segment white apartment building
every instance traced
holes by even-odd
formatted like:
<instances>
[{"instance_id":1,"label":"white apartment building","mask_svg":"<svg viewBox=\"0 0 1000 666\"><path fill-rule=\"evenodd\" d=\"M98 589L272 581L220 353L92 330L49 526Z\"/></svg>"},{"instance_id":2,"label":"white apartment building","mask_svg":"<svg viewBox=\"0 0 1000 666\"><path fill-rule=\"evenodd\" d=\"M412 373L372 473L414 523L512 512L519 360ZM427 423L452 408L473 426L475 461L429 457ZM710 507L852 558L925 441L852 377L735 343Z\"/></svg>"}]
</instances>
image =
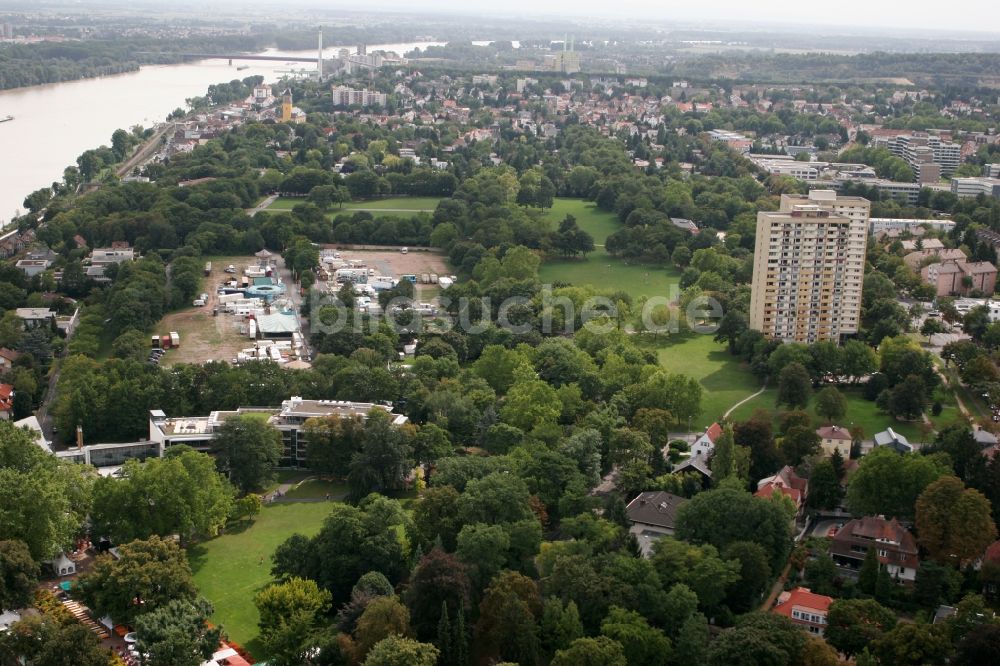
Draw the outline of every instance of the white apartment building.
<instances>
[{"instance_id":1,"label":"white apartment building","mask_svg":"<svg viewBox=\"0 0 1000 666\"><path fill-rule=\"evenodd\" d=\"M928 219L906 218L870 218L869 225L870 234L875 235L885 231L894 230L907 231L911 232L919 228L929 228L938 231L950 232L955 227L955 221L948 219Z\"/></svg>"},{"instance_id":2,"label":"white apartment building","mask_svg":"<svg viewBox=\"0 0 1000 666\"><path fill-rule=\"evenodd\" d=\"M951 179L951 191L960 198L972 198L981 194L998 198L1000 198L1000 179L996 178L980 177L959 177Z\"/></svg>"},{"instance_id":3,"label":"white apartment building","mask_svg":"<svg viewBox=\"0 0 1000 666\"><path fill-rule=\"evenodd\" d=\"M382 107L386 105L387 101L387 94L367 89L352 89L345 86L336 86L331 89L332 101L333 106L375 106Z\"/></svg>"},{"instance_id":4,"label":"white apartment building","mask_svg":"<svg viewBox=\"0 0 1000 666\"><path fill-rule=\"evenodd\" d=\"M769 338L790 342L810 343L821 340L839 341L843 335L857 333L860 325L860 313L870 202L860 197L839 197L831 190L815 190L806 195L782 195L780 211L758 213L749 325Z\"/></svg>"},{"instance_id":5,"label":"white apartment building","mask_svg":"<svg viewBox=\"0 0 1000 666\"><path fill-rule=\"evenodd\" d=\"M940 166L940 174L947 176L954 172L961 162L961 148L959 144L943 141L939 136L914 134L892 137L885 140L885 144L889 151L908 162L918 172L924 164L932 163ZM918 178L921 183L927 181Z\"/></svg>"}]
</instances>

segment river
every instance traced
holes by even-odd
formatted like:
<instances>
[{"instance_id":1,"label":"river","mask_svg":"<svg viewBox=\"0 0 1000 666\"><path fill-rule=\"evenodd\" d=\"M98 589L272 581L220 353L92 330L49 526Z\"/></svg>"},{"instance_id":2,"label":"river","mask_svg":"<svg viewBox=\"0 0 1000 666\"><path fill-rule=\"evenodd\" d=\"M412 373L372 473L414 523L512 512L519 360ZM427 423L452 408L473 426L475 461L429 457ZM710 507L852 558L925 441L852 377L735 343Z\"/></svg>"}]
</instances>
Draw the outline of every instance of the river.
<instances>
[{"instance_id":1,"label":"river","mask_svg":"<svg viewBox=\"0 0 1000 666\"><path fill-rule=\"evenodd\" d=\"M9 222L22 208L25 196L62 178L63 171L85 150L109 143L114 130L139 125L148 127L163 120L174 109L185 106L185 99L205 94L209 85L261 74L267 82L274 82L291 70L302 71L315 70L314 64L258 61L236 61L230 66L226 60L205 60L186 64L142 67L139 71L112 76L0 91L0 119L10 115L15 120L0 123L0 227ZM368 51L382 50L402 53L444 42L414 42L406 43L368 45ZM314 50L301 52L269 51L265 53L286 56L316 54ZM323 51L327 58L335 57L338 49L355 47L328 46Z\"/></svg>"}]
</instances>

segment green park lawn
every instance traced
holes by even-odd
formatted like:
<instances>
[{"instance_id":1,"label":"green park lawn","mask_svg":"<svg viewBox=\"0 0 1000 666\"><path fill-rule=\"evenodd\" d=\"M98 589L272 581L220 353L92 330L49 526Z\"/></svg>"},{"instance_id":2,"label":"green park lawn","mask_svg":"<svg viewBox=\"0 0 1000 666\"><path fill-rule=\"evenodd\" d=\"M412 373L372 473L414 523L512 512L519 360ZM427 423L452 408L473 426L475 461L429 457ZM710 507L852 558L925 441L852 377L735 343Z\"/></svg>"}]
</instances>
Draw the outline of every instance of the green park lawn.
<instances>
[{"instance_id":1,"label":"green park lawn","mask_svg":"<svg viewBox=\"0 0 1000 666\"><path fill-rule=\"evenodd\" d=\"M740 358L729 355L727 345L714 342L712 335L690 334L660 341L644 340L639 345L656 351L661 364L670 372L684 374L699 381L704 390L702 401L702 415L691 424L694 429L705 428L720 418L731 407L760 389L760 384Z\"/></svg>"},{"instance_id":2,"label":"green park lawn","mask_svg":"<svg viewBox=\"0 0 1000 666\"><path fill-rule=\"evenodd\" d=\"M215 611L211 621L222 626L230 638L258 654L261 648L257 642L259 616L253 602L254 595L272 580L270 573L271 556L279 544L296 532L311 536L317 534L332 505L326 502L275 504L265 507L252 524L241 530L233 530L214 539L191 547L187 552L197 586L203 595L213 603Z\"/></svg>"},{"instance_id":3,"label":"green park lawn","mask_svg":"<svg viewBox=\"0 0 1000 666\"><path fill-rule=\"evenodd\" d=\"M333 499L342 499L345 494L349 491L346 483L328 481L323 479L314 478L310 478L299 483L285 493L285 497L292 499L320 499L324 498L328 495Z\"/></svg>"},{"instance_id":4,"label":"green park lawn","mask_svg":"<svg viewBox=\"0 0 1000 666\"><path fill-rule=\"evenodd\" d=\"M542 283L564 282L580 286L589 285L604 290L623 290L634 297L647 296L671 296L671 287L678 283L680 273L670 266L651 266L611 256L606 252L604 245L607 237L622 227L614 214L598 210L595 204L583 200L558 198L546 215L556 228L568 213L575 217L580 227L594 237L595 250L584 259L570 259L552 258L545 261L538 272Z\"/></svg>"},{"instance_id":5,"label":"green park lawn","mask_svg":"<svg viewBox=\"0 0 1000 666\"><path fill-rule=\"evenodd\" d=\"M921 442L927 439L922 433L918 423L897 421L890 416L881 412L872 401L865 400L859 388L841 388L847 402L847 412L840 425L850 428L859 425L863 431L863 438L869 440L873 438L874 434L890 427L914 442ZM734 411L731 417L734 421L746 420L758 409L773 411L776 421L778 414L775 405L778 390L772 386L763 393ZM949 422L957 415L957 409L953 406L945 409L935 423L940 426ZM817 428L825 422L815 414L812 401L807 409L813 416Z\"/></svg>"},{"instance_id":6,"label":"green park lawn","mask_svg":"<svg viewBox=\"0 0 1000 666\"><path fill-rule=\"evenodd\" d=\"M394 210L410 212L418 212L422 211L433 212L441 197L393 197L391 198L363 201L353 201L345 204L341 207L335 207L331 209L331 214L335 215L342 211L359 210L377 211L382 210ZM306 201L306 198L283 197L277 199L269 206L267 210L290 210L295 206Z\"/></svg>"}]
</instances>

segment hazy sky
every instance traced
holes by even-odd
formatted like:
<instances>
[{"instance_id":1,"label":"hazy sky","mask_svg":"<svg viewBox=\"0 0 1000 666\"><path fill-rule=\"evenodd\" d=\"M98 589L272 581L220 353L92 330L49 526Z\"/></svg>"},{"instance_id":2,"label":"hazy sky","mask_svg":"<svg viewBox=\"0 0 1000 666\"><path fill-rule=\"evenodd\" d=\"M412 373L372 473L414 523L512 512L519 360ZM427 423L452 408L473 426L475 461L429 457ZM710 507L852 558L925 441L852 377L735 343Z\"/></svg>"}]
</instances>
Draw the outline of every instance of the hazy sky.
<instances>
[{"instance_id":1,"label":"hazy sky","mask_svg":"<svg viewBox=\"0 0 1000 666\"><path fill-rule=\"evenodd\" d=\"M462 0L382 0L376 4L367 6L368 11L378 7L410 10L444 10L464 13L523 14L614 16L626 20L640 20L644 17L685 21L725 22L730 24L740 21L793 23L823 25L841 25L878 29L887 33L894 28L937 30L963 30L1000 33L1000 0L952 0L948 2L925 0L838 0L830 2L811 0L661 0L494 0L490 2ZM331 4L343 4L335 0Z\"/></svg>"}]
</instances>

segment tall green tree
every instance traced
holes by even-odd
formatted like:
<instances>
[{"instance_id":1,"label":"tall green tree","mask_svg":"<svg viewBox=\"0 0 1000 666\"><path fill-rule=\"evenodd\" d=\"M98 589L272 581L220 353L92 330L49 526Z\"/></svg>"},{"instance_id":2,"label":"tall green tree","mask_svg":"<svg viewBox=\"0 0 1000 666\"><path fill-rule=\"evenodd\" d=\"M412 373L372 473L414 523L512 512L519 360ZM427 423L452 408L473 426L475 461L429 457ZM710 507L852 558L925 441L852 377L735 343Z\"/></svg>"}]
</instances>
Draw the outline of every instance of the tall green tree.
<instances>
[{"instance_id":1,"label":"tall green tree","mask_svg":"<svg viewBox=\"0 0 1000 666\"><path fill-rule=\"evenodd\" d=\"M574 641L567 649L558 651L550 663L551 666L629 666L622 646L617 642L604 636L594 638L580 638Z\"/></svg>"},{"instance_id":2,"label":"tall green tree","mask_svg":"<svg viewBox=\"0 0 1000 666\"><path fill-rule=\"evenodd\" d=\"M878 638L873 645L874 652L881 663L903 666L932 666L945 664L953 650L945 629L939 625L932 625L925 623L899 623L892 629Z\"/></svg>"},{"instance_id":3,"label":"tall green tree","mask_svg":"<svg viewBox=\"0 0 1000 666\"><path fill-rule=\"evenodd\" d=\"M847 493L847 504L855 515L882 515L904 519L913 518L917 499L927 486L942 476L950 473L949 462L938 454L924 456L912 454L900 455L888 447L877 447L861 460L858 470L850 477Z\"/></svg>"},{"instance_id":4,"label":"tall green tree","mask_svg":"<svg viewBox=\"0 0 1000 666\"><path fill-rule=\"evenodd\" d=\"M80 594L85 603L101 616L107 615L122 623L131 623L140 615L154 611L175 600L194 602L197 592L190 566L184 553L175 542L154 536L146 540L136 540L119 546L119 559L107 554L98 557L90 570L79 578Z\"/></svg>"},{"instance_id":5,"label":"tall green tree","mask_svg":"<svg viewBox=\"0 0 1000 666\"><path fill-rule=\"evenodd\" d=\"M666 666L669 662L671 654L671 642L662 631L650 625L642 615L637 612L613 606L601 625L601 634L617 642L623 647L627 663L631 666L647 665L652 666Z\"/></svg>"},{"instance_id":6,"label":"tall green tree","mask_svg":"<svg viewBox=\"0 0 1000 666\"><path fill-rule=\"evenodd\" d=\"M854 599L852 600L836 600L831 604L828 614L825 636L828 642L839 651L849 656L855 656L895 626L896 618L894 613L872 599Z\"/></svg>"},{"instance_id":7,"label":"tall green tree","mask_svg":"<svg viewBox=\"0 0 1000 666\"><path fill-rule=\"evenodd\" d=\"M429 640L434 637L440 618L442 604L446 604L451 615L457 615L460 610L468 610L471 603L471 586L465 565L454 556L439 549L434 549L422 558L413 572L404 599L411 612L412 623L419 637Z\"/></svg>"},{"instance_id":8,"label":"tall green tree","mask_svg":"<svg viewBox=\"0 0 1000 666\"><path fill-rule=\"evenodd\" d=\"M261 489L273 478L274 468L278 463L283 451L282 441L280 432L266 421L249 415L232 416L226 420L211 441L212 452L219 468L243 494Z\"/></svg>"},{"instance_id":9,"label":"tall green tree","mask_svg":"<svg viewBox=\"0 0 1000 666\"><path fill-rule=\"evenodd\" d=\"M364 661L362 666L436 666L440 651L433 645L428 643L422 643L409 638L393 635L382 640L373 647Z\"/></svg>"},{"instance_id":10,"label":"tall green tree","mask_svg":"<svg viewBox=\"0 0 1000 666\"><path fill-rule=\"evenodd\" d=\"M779 665L792 666L797 664L807 636L787 618L776 614L756 612L743 615L733 628L723 631L708 648L707 663L711 666L720 666L739 663L749 666L772 666Z\"/></svg>"},{"instance_id":11,"label":"tall green tree","mask_svg":"<svg viewBox=\"0 0 1000 666\"><path fill-rule=\"evenodd\" d=\"M208 620L213 611L212 605L202 597L194 600L176 599L136 618L135 625L138 636L137 648L143 655L149 655L148 662L152 666L199 666L217 650L222 632L219 627L209 627Z\"/></svg>"},{"instance_id":12,"label":"tall green tree","mask_svg":"<svg viewBox=\"0 0 1000 666\"><path fill-rule=\"evenodd\" d=\"M258 610L261 639L267 651L278 664L290 666L302 663L313 647L314 633L321 626L321 618L330 606L332 595L326 590L320 589L315 581L292 577L286 581L266 586L255 595L254 603Z\"/></svg>"},{"instance_id":13,"label":"tall green tree","mask_svg":"<svg viewBox=\"0 0 1000 666\"><path fill-rule=\"evenodd\" d=\"M944 476L928 485L916 501L916 523L919 544L939 563L961 566L980 557L985 550L997 537L997 528L991 516L991 503L977 490L965 488L961 480L953 476Z\"/></svg>"},{"instance_id":14,"label":"tall green tree","mask_svg":"<svg viewBox=\"0 0 1000 666\"><path fill-rule=\"evenodd\" d=\"M805 408L808 404L812 391L812 383L809 373L801 363L791 362L781 369L778 379L778 386L777 405L786 405L790 408Z\"/></svg>"},{"instance_id":15,"label":"tall green tree","mask_svg":"<svg viewBox=\"0 0 1000 666\"><path fill-rule=\"evenodd\" d=\"M697 543L707 543L723 550L733 542L748 541L761 545L767 554L773 572L779 570L791 548L791 525L785 510L779 505L767 499L754 497L748 493L731 488L725 487L700 493L678 509L676 538Z\"/></svg>"},{"instance_id":16,"label":"tall green tree","mask_svg":"<svg viewBox=\"0 0 1000 666\"><path fill-rule=\"evenodd\" d=\"M85 466L60 461L37 446L28 431L14 426L10 421L0 420L0 540L18 540L24 543L35 561L46 560L72 545L91 508L91 491L94 473Z\"/></svg>"},{"instance_id":17,"label":"tall green tree","mask_svg":"<svg viewBox=\"0 0 1000 666\"><path fill-rule=\"evenodd\" d=\"M841 392L835 386L828 386L819 391L815 397L815 411L829 423L835 422L838 420L843 419L847 412L847 401Z\"/></svg>"},{"instance_id":18,"label":"tall green tree","mask_svg":"<svg viewBox=\"0 0 1000 666\"><path fill-rule=\"evenodd\" d=\"M225 523L232 511L234 500L234 489L216 470L215 463L210 456L185 447L175 447L166 457L150 459L144 462L130 460L123 466L121 477L102 477L95 482L93 508L91 520L95 532L109 536L116 542L145 538L153 535L166 536L176 534L185 540L198 536L214 536Z\"/></svg>"},{"instance_id":19,"label":"tall green tree","mask_svg":"<svg viewBox=\"0 0 1000 666\"><path fill-rule=\"evenodd\" d=\"M528 666L539 662L540 641L538 635L537 621L542 612L542 603L536 584L533 580L515 572L505 571L497 575L486 590L479 607L480 613L475 629L475 646L480 658L514 662Z\"/></svg>"},{"instance_id":20,"label":"tall green tree","mask_svg":"<svg viewBox=\"0 0 1000 666\"><path fill-rule=\"evenodd\" d=\"M90 629L78 622L63 623L49 617L28 616L10 626L10 630L0 635L0 657L7 663L18 663L18 659L23 658L32 666L107 666L112 660L111 652L100 645L100 641Z\"/></svg>"},{"instance_id":21,"label":"tall green tree","mask_svg":"<svg viewBox=\"0 0 1000 666\"><path fill-rule=\"evenodd\" d=\"M38 563L32 558L27 546L23 541L15 540L0 541L0 610L23 608L29 606L38 581L40 570Z\"/></svg>"}]
</instances>

